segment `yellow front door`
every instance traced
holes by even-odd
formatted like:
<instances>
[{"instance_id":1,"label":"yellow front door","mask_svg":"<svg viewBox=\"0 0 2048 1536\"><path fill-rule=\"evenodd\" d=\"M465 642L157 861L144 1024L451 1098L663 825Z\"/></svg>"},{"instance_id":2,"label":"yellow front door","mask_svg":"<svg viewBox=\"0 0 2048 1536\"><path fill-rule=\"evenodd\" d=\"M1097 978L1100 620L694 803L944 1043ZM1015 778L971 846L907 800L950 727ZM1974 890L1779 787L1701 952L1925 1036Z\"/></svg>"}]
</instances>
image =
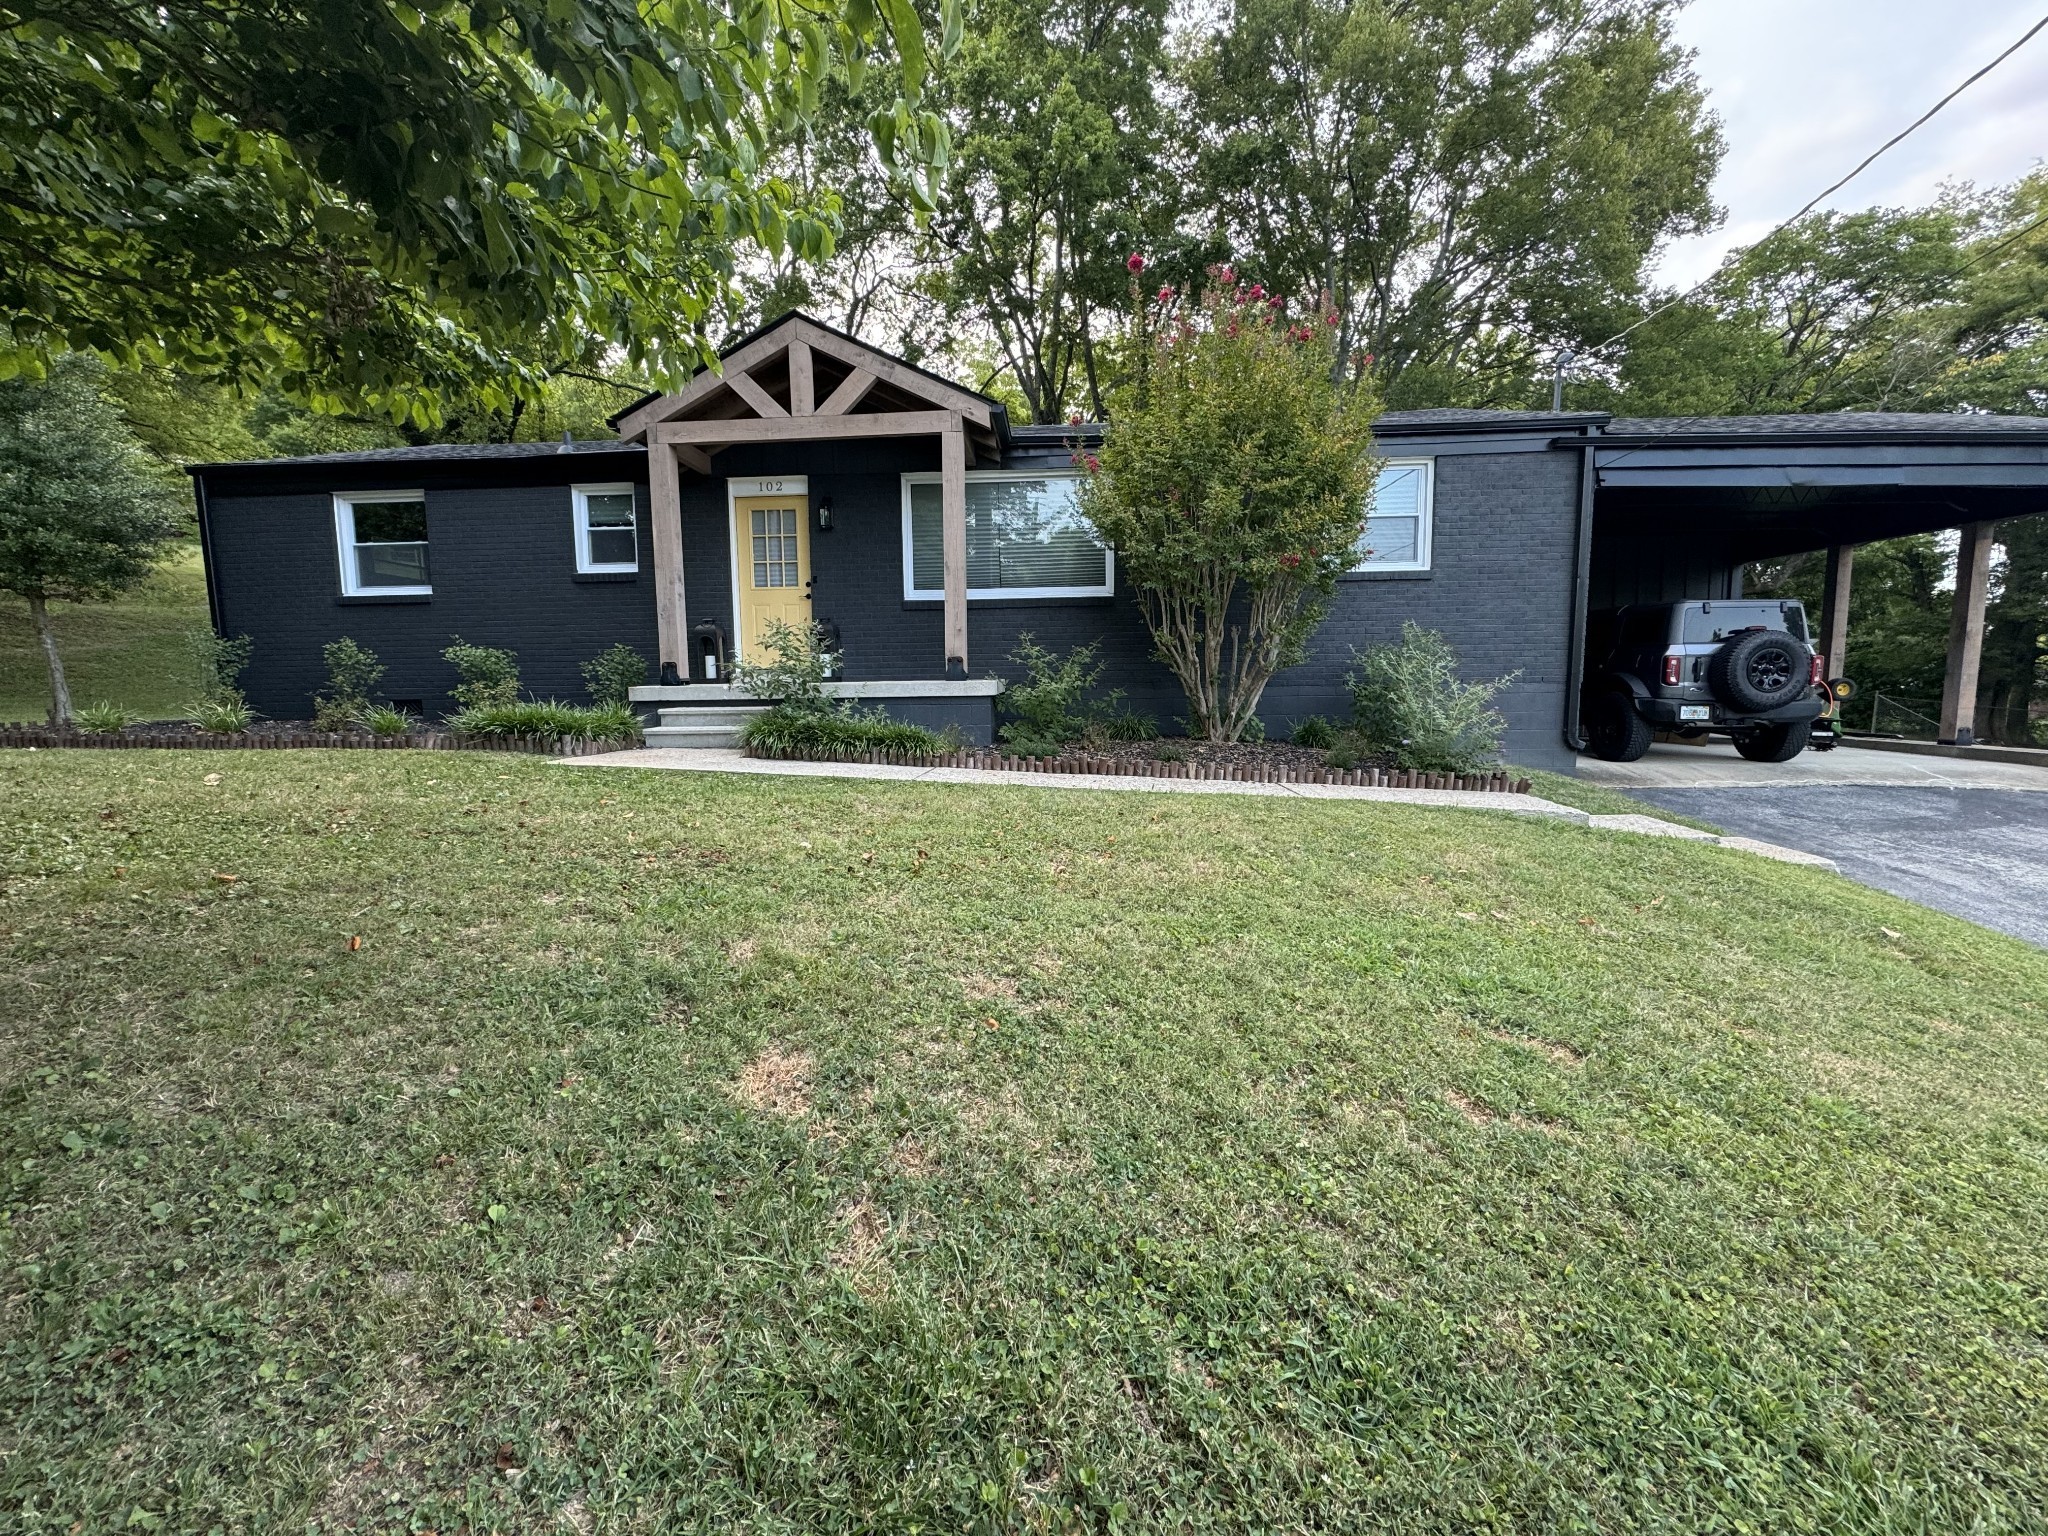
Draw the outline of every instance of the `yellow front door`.
<instances>
[{"instance_id":1,"label":"yellow front door","mask_svg":"<svg viewBox=\"0 0 2048 1536\"><path fill-rule=\"evenodd\" d=\"M734 534L739 557L739 643L741 656L756 663L763 659L762 639L768 624L777 620L798 627L811 623L807 495L735 497L734 502Z\"/></svg>"}]
</instances>

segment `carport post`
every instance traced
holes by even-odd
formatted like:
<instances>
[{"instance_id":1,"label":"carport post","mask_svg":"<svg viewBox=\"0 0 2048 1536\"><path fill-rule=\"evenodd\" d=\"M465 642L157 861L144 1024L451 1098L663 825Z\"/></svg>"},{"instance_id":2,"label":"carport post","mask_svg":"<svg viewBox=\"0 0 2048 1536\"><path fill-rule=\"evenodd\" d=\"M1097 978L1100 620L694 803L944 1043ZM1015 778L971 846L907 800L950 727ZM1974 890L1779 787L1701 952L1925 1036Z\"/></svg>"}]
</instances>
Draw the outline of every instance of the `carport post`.
<instances>
[{"instance_id":1,"label":"carport post","mask_svg":"<svg viewBox=\"0 0 2048 1536\"><path fill-rule=\"evenodd\" d=\"M1851 587L1855 546L1847 544L1831 547L1827 553L1823 603L1825 631L1823 650L1827 676L1831 679L1845 676Z\"/></svg>"},{"instance_id":2,"label":"carport post","mask_svg":"<svg viewBox=\"0 0 2048 1536\"><path fill-rule=\"evenodd\" d=\"M1955 586L1938 740L1943 744L1970 745L1974 740L1974 722L1994 522L1977 522L1961 526Z\"/></svg>"}]
</instances>

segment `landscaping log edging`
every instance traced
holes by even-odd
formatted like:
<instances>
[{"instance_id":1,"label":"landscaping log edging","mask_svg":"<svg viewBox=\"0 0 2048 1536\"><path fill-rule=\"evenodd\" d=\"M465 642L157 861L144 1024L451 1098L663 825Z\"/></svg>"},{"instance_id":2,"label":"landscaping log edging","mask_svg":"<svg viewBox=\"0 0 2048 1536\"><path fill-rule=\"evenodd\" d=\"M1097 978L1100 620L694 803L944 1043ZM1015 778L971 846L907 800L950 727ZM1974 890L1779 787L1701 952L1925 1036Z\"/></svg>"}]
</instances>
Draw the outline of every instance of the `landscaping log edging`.
<instances>
[{"instance_id":1,"label":"landscaping log edging","mask_svg":"<svg viewBox=\"0 0 2048 1536\"><path fill-rule=\"evenodd\" d=\"M1052 758L1017 756L983 748L928 754L875 750L849 750L827 753L762 750L748 747L748 756L776 760L844 762L896 766L1185 780L1439 790L1487 793L1531 793L1533 781L1500 773L1461 775L1381 768L1315 769L1234 766L1212 767L1192 762L1137 762L1126 759L1067 756Z\"/></svg>"},{"instance_id":2,"label":"landscaping log edging","mask_svg":"<svg viewBox=\"0 0 2048 1536\"><path fill-rule=\"evenodd\" d=\"M17 724L0 726L0 748L196 749L449 750L520 753L556 757L581 757L637 748L642 744L638 738L554 738L534 736L480 736L438 731L409 733L395 738L343 732L263 732L215 733L196 730L96 733Z\"/></svg>"}]
</instances>

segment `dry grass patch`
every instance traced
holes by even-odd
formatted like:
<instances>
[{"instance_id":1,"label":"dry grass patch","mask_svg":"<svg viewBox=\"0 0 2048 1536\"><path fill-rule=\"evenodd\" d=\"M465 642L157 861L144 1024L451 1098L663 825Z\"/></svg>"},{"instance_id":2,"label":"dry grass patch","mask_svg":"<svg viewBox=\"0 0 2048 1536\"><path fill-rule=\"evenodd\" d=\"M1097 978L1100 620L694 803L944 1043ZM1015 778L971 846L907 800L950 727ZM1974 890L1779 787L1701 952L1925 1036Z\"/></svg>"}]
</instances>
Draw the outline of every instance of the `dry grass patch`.
<instances>
[{"instance_id":1,"label":"dry grass patch","mask_svg":"<svg viewBox=\"0 0 2048 1536\"><path fill-rule=\"evenodd\" d=\"M778 1045L771 1045L749 1062L731 1086L732 1095L743 1105L758 1111L790 1118L804 1117L811 1112L811 1081L815 1061L808 1052L788 1050Z\"/></svg>"},{"instance_id":2,"label":"dry grass patch","mask_svg":"<svg viewBox=\"0 0 2048 1536\"><path fill-rule=\"evenodd\" d=\"M1574 1067L1583 1065L1587 1054L1563 1043L1536 1037L1498 1031L1489 1031L1491 1038L1505 1044L1523 1047L1543 1054L1561 1066Z\"/></svg>"},{"instance_id":3,"label":"dry grass patch","mask_svg":"<svg viewBox=\"0 0 2048 1536\"><path fill-rule=\"evenodd\" d=\"M885 1220L870 1199L864 1194L839 1211L836 1221L842 1230L840 1238L827 1258L832 1268L844 1274L856 1291L871 1301L887 1292L892 1277L882 1254L888 1233Z\"/></svg>"}]
</instances>

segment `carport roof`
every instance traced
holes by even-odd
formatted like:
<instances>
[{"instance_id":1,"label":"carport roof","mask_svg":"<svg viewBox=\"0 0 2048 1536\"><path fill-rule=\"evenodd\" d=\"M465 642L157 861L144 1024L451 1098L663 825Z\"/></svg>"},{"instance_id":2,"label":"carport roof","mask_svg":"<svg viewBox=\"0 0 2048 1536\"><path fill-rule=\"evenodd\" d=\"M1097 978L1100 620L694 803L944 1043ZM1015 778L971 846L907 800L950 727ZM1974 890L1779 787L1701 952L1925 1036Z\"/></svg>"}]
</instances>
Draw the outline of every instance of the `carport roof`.
<instances>
[{"instance_id":1,"label":"carport roof","mask_svg":"<svg viewBox=\"0 0 2048 1536\"><path fill-rule=\"evenodd\" d=\"M1612 418L1599 433L1603 446L1624 446L1629 438L1664 446L1684 441L1705 446L1768 445L1813 442L1827 443L1970 444L2007 442L2048 444L2048 418L1980 413L1843 412L1824 414L1749 415L1720 417Z\"/></svg>"}]
</instances>

